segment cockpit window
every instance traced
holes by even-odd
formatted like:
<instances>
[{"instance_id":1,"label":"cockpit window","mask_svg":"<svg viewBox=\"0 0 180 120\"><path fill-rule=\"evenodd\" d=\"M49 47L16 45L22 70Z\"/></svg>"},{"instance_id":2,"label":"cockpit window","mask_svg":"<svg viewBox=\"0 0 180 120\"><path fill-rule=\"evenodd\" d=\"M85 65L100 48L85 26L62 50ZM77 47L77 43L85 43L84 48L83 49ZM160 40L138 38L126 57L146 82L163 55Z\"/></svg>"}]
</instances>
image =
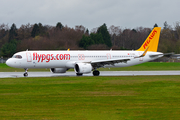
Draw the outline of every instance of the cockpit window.
<instances>
[{"instance_id":1,"label":"cockpit window","mask_svg":"<svg viewBox=\"0 0 180 120\"><path fill-rule=\"evenodd\" d=\"M16 58L21 59L23 57L20 55L15 55L11 58Z\"/></svg>"}]
</instances>

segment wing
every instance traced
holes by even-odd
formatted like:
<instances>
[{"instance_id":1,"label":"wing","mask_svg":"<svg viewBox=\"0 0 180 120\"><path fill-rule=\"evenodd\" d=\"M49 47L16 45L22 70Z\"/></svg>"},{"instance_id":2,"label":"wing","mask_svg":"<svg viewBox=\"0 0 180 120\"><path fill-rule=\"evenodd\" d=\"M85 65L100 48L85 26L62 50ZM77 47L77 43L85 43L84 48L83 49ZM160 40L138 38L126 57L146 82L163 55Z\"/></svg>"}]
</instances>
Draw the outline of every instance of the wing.
<instances>
[{"instance_id":1,"label":"wing","mask_svg":"<svg viewBox=\"0 0 180 120\"><path fill-rule=\"evenodd\" d=\"M96 60L88 62L85 63L90 63L93 67L94 69L98 68L103 67L106 65L110 65L114 66L115 63L123 63L121 62L126 63L128 63L126 62L132 59L143 57L145 56L147 52L149 47L145 48L147 49L141 54L143 55L137 56L136 57L129 59L131 58L123 58L115 59L101 60Z\"/></svg>"},{"instance_id":2,"label":"wing","mask_svg":"<svg viewBox=\"0 0 180 120\"><path fill-rule=\"evenodd\" d=\"M131 59L128 58L124 58L120 59L116 59L102 60L97 60L89 62L91 63L91 64L94 68L98 68L102 67L106 65L114 65L116 63L121 63L121 62L125 63Z\"/></svg>"},{"instance_id":3,"label":"wing","mask_svg":"<svg viewBox=\"0 0 180 120\"><path fill-rule=\"evenodd\" d=\"M120 59L116 59L102 60L98 60L89 62L91 63L91 64L95 69L98 68L102 67L106 65L114 65L116 63L123 63L121 62L126 63L128 62L126 61L128 61L132 59L133 59L133 58L129 59L131 58L118 58ZM134 57L134 60L136 58L144 57L145 56L147 52L149 47L145 48L147 49L142 53L142 55Z\"/></svg>"}]
</instances>

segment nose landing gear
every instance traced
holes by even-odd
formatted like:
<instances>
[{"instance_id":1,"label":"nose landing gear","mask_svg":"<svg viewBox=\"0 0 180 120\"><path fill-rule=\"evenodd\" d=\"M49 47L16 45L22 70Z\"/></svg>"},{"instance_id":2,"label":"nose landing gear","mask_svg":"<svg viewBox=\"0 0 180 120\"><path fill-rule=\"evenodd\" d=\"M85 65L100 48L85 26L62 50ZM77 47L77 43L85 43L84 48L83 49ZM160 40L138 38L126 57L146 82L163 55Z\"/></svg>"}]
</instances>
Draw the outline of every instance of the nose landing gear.
<instances>
[{"instance_id":1,"label":"nose landing gear","mask_svg":"<svg viewBox=\"0 0 180 120\"><path fill-rule=\"evenodd\" d=\"M28 76L27 70L28 72L28 68L23 68L25 69L25 73L23 74L25 78L26 77Z\"/></svg>"}]
</instances>

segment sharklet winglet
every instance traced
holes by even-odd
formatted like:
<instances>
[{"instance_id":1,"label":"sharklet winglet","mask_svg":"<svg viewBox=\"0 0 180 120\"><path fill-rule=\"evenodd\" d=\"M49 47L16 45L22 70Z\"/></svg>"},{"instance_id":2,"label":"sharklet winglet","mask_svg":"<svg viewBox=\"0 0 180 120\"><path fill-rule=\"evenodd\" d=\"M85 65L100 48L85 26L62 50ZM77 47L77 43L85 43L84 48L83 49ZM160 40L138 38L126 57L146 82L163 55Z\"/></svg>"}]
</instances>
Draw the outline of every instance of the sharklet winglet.
<instances>
[{"instance_id":1,"label":"sharklet winglet","mask_svg":"<svg viewBox=\"0 0 180 120\"><path fill-rule=\"evenodd\" d=\"M149 45L144 52L143 53L143 54L137 57L134 58L137 58L144 57L146 54L149 48Z\"/></svg>"}]
</instances>

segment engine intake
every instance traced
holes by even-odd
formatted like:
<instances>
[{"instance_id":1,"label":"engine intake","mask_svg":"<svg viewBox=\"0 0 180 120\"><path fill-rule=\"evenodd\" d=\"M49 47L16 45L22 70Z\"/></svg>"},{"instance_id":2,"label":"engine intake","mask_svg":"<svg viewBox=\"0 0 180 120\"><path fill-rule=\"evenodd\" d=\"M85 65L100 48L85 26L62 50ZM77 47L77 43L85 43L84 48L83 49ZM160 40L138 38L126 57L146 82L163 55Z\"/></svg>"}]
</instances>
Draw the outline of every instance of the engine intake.
<instances>
[{"instance_id":1,"label":"engine intake","mask_svg":"<svg viewBox=\"0 0 180 120\"><path fill-rule=\"evenodd\" d=\"M91 64L87 63L79 63L75 64L75 67L74 68L76 73L91 73L92 69L93 69Z\"/></svg>"}]
</instances>

